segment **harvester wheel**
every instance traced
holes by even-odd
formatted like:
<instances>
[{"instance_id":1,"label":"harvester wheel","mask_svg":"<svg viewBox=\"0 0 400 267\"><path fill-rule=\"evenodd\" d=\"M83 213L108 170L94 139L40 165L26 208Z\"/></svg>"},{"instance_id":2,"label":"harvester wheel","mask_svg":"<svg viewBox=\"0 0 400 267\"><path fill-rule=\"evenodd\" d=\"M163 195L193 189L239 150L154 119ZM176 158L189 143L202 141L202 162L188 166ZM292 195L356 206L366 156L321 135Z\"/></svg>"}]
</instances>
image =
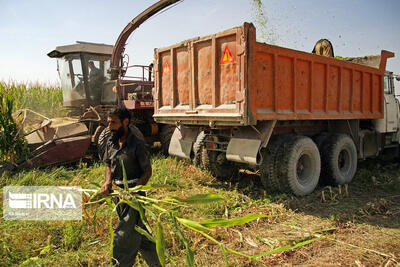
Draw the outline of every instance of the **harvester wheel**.
<instances>
[{"instance_id":1,"label":"harvester wheel","mask_svg":"<svg viewBox=\"0 0 400 267\"><path fill-rule=\"evenodd\" d=\"M330 184L336 185L350 183L355 175L357 168L357 151L355 145L353 141L348 135L344 134L334 134L327 140L321 150L322 166L322 176L325 181Z\"/></svg>"},{"instance_id":2,"label":"harvester wheel","mask_svg":"<svg viewBox=\"0 0 400 267\"><path fill-rule=\"evenodd\" d=\"M283 156L281 159L277 158L275 163L278 163L278 176L282 179L281 186L286 191L290 191L299 196L303 196L313 192L318 183L321 169L321 161L319 152L316 145L311 138L303 136L294 136L286 143L281 144L278 154Z\"/></svg>"},{"instance_id":3,"label":"harvester wheel","mask_svg":"<svg viewBox=\"0 0 400 267\"><path fill-rule=\"evenodd\" d=\"M164 155L168 155L169 146L170 144L171 138L175 130L176 126L172 125L170 125L164 124L166 125L162 125L161 128L159 135L161 146L162 151Z\"/></svg>"},{"instance_id":4,"label":"harvester wheel","mask_svg":"<svg viewBox=\"0 0 400 267\"><path fill-rule=\"evenodd\" d=\"M107 141L110 136L111 136L111 131L107 128L109 127L105 127L101 133L100 133L97 144L98 144L98 148L97 146L98 151L98 155L100 159L103 159L105 150L106 148Z\"/></svg>"},{"instance_id":5,"label":"harvester wheel","mask_svg":"<svg viewBox=\"0 0 400 267\"><path fill-rule=\"evenodd\" d=\"M97 127L92 137L92 141L94 144L98 144L99 140L99 138L101 134L104 130L106 127L101 125Z\"/></svg>"}]
</instances>

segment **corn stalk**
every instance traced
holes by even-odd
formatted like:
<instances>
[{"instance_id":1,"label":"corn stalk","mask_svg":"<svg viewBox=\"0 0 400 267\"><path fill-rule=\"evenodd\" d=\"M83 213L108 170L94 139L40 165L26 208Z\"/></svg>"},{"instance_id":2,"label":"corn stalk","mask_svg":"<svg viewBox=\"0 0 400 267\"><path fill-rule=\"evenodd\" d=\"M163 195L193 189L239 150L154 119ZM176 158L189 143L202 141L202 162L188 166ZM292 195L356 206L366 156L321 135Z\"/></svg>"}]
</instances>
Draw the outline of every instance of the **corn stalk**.
<instances>
[{"instance_id":1,"label":"corn stalk","mask_svg":"<svg viewBox=\"0 0 400 267\"><path fill-rule=\"evenodd\" d=\"M24 138L20 132L20 128L14 119L12 115L13 110L14 106L14 99L7 89L0 83L0 164L7 162L12 164L16 164L20 160L27 156L27 146L26 142Z\"/></svg>"}]
</instances>

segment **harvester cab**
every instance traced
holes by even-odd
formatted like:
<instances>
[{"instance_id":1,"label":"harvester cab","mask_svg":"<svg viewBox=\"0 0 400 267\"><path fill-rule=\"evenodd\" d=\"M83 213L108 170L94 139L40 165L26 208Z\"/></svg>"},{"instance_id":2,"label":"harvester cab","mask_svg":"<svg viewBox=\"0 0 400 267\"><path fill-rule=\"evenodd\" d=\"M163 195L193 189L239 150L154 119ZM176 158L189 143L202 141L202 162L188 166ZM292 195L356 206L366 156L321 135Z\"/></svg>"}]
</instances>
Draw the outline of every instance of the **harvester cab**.
<instances>
[{"instance_id":1,"label":"harvester cab","mask_svg":"<svg viewBox=\"0 0 400 267\"><path fill-rule=\"evenodd\" d=\"M63 92L63 102L65 107L77 111L77 115L85 109L91 106L104 105L115 105L117 102L117 96L113 89L115 82L110 80L110 75L106 72L109 69L113 46L104 44L92 43L78 41L76 44L70 45L59 46L46 55L52 58L57 58L58 71Z\"/></svg>"}]
</instances>

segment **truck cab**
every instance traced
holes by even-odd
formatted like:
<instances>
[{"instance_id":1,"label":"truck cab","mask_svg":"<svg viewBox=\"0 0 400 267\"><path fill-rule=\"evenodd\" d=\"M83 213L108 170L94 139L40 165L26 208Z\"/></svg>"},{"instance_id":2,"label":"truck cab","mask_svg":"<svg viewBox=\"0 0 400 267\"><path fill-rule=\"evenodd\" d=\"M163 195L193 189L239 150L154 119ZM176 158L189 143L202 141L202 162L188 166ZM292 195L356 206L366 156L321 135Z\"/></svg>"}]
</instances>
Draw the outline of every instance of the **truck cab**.
<instances>
[{"instance_id":1,"label":"truck cab","mask_svg":"<svg viewBox=\"0 0 400 267\"><path fill-rule=\"evenodd\" d=\"M394 80L399 78L393 74L393 72L386 71L384 77L384 118L375 120L374 123L375 129L380 133L395 133L399 131L399 122L400 116L399 111L400 103L395 94Z\"/></svg>"},{"instance_id":2,"label":"truck cab","mask_svg":"<svg viewBox=\"0 0 400 267\"><path fill-rule=\"evenodd\" d=\"M77 109L81 110L90 106L105 105L113 105L117 103L117 96L113 89L115 82L110 80L110 75L106 72L109 69L113 46L104 44L92 43L78 41L76 44L59 46L47 54L52 58L57 58L58 71L63 92L63 103L65 107L72 109Z\"/></svg>"}]
</instances>

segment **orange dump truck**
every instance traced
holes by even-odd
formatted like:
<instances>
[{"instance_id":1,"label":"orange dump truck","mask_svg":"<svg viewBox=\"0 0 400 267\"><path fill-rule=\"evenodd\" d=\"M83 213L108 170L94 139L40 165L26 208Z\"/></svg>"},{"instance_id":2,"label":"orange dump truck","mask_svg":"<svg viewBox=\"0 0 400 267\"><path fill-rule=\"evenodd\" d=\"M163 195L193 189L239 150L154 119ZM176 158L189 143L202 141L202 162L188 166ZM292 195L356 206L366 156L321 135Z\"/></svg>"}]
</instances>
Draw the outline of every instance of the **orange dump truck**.
<instances>
[{"instance_id":1,"label":"orange dump truck","mask_svg":"<svg viewBox=\"0 0 400 267\"><path fill-rule=\"evenodd\" d=\"M155 108L154 118L157 122L178 125L170 144L169 153L181 157L190 158L196 163L208 168L214 176L233 177L239 168L259 169L262 182L267 189L290 191L297 195L304 195L312 192L319 182L329 184L345 184L351 181L357 169L357 160L380 155L388 150L399 152L399 105L394 95L393 74L385 71L387 59L395 55L385 50L364 65L257 42L255 26L246 24L217 34L187 40L172 46L155 50L155 86L154 90Z\"/></svg>"}]
</instances>

